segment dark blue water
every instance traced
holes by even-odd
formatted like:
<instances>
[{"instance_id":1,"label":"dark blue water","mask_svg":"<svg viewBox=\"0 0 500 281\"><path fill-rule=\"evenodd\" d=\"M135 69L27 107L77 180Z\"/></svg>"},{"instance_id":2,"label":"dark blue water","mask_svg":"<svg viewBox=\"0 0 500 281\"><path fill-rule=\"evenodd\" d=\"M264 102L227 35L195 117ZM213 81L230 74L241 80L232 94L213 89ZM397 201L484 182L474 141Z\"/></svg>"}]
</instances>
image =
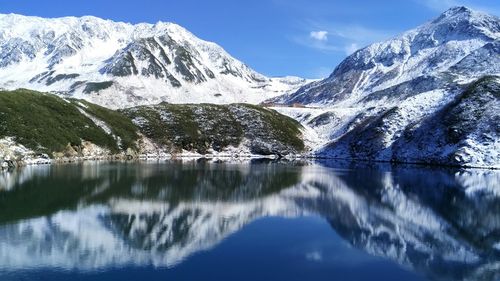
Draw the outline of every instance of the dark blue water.
<instances>
[{"instance_id":1,"label":"dark blue water","mask_svg":"<svg viewBox=\"0 0 500 281\"><path fill-rule=\"evenodd\" d=\"M500 174L494 171L442 169L417 167L377 166L332 162L312 164L308 163L261 162L245 163L214 163L206 161L186 162L132 163L92 163L58 166L30 167L0 175L0 280L500 280Z\"/></svg>"}]
</instances>

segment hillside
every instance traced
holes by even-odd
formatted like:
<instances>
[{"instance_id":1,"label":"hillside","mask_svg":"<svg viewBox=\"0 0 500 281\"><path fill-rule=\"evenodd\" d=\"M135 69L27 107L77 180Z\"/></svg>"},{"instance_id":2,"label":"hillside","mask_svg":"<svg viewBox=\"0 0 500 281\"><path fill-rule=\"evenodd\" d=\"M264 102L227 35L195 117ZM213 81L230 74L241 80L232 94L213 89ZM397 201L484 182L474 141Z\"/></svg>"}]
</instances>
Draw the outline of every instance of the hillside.
<instances>
[{"instance_id":1,"label":"hillside","mask_svg":"<svg viewBox=\"0 0 500 281\"><path fill-rule=\"evenodd\" d=\"M296 154L304 150L304 145L301 139L301 126L297 121L273 111L258 106L241 104L225 105L202 104L196 105L175 105L163 103L155 106L143 106L122 110L123 113L130 117L144 135L156 145L147 149L155 150L158 146L165 150L175 153L183 150L192 151L203 154L210 152L220 152L229 148L234 149L237 154L277 155Z\"/></svg>"},{"instance_id":2,"label":"hillside","mask_svg":"<svg viewBox=\"0 0 500 281\"><path fill-rule=\"evenodd\" d=\"M496 77L485 77L473 83L451 101L438 110L410 123L405 126L401 125L407 114L404 106L396 106L381 112L374 116L366 119L336 140L327 145L319 153L332 157L403 162L408 163L424 163L479 167L492 167L499 168L500 150L500 79Z\"/></svg>"},{"instance_id":3,"label":"hillside","mask_svg":"<svg viewBox=\"0 0 500 281\"><path fill-rule=\"evenodd\" d=\"M132 145L133 139L138 137L130 120L125 120L123 116L117 115L121 120L113 125L113 131L116 135L104 129L93 121L82 111L76 106L77 100L65 100L50 94L43 93L26 90L19 90L15 91L0 91L0 138L13 137L18 143L38 153L64 152L67 148L81 146L83 140L88 141L110 152L116 153ZM99 108L111 116L114 112L108 109ZM118 138L128 140L121 145ZM108 118L113 121L116 119Z\"/></svg>"},{"instance_id":4,"label":"hillside","mask_svg":"<svg viewBox=\"0 0 500 281\"><path fill-rule=\"evenodd\" d=\"M41 156L62 159L112 157L137 157L141 155L160 156L188 153L204 154L247 155L274 155L281 156L300 153L304 150L300 123L271 110L245 104L221 105L202 104L198 105L175 105L163 103L155 106L143 106L117 111L105 108L82 100L61 98L54 95L27 90L0 91L0 159L30 160Z\"/></svg>"}]
</instances>

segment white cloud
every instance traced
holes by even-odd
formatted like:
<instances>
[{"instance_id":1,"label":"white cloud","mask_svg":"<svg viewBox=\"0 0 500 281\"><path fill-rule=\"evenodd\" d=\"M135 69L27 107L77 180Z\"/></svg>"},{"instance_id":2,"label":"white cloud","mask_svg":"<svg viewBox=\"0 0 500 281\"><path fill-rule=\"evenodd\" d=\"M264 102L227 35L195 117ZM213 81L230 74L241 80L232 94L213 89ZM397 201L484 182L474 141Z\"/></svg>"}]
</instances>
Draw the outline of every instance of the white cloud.
<instances>
[{"instance_id":1,"label":"white cloud","mask_svg":"<svg viewBox=\"0 0 500 281\"><path fill-rule=\"evenodd\" d=\"M303 24L305 28L316 31L309 32L307 36L304 34L293 37L292 40L297 43L323 52L332 53L342 53L349 55L361 48L370 44L388 39L398 32L392 31L372 29L357 25L346 25L331 23L309 21Z\"/></svg>"},{"instance_id":2,"label":"white cloud","mask_svg":"<svg viewBox=\"0 0 500 281\"><path fill-rule=\"evenodd\" d=\"M310 32L310 38L321 41L328 41L328 31L314 31Z\"/></svg>"}]
</instances>

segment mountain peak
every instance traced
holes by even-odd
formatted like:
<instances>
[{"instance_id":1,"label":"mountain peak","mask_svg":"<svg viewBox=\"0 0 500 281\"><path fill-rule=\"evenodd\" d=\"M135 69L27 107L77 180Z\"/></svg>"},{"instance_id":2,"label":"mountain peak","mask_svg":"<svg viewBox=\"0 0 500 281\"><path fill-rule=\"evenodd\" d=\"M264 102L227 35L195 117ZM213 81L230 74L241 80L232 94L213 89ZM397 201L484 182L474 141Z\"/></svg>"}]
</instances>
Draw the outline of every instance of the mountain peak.
<instances>
[{"instance_id":1,"label":"mountain peak","mask_svg":"<svg viewBox=\"0 0 500 281\"><path fill-rule=\"evenodd\" d=\"M453 7L444 12L443 15L448 16L458 15L461 14L465 15L469 15L473 13L473 10L465 6L457 6Z\"/></svg>"},{"instance_id":2,"label":"mountain peak","mask_svg":"<svg viewBox=\"0 0 500 281\"><path fill-rule=\"evenodd\" d=\"M480 20L488 19L492 21L497 21L498 19L496 16L479 11L474 10L470 8L463 6L456 6L458 7L453 7L449 9L444 12L436 19L431 22L435 24L440 23L455 22L464 20L470 22L476 22Z\"/></svg>"},{"instance_id":3,"label":"mountain peak","mask_svg":"<svg viewBox=\"0 0 500 281\"><path fill-rule=\"evenodd\" d=\"M464 6L456 6L458 7L453 7L449 9L444 12L437 18L430 23L435 24L440 24L452 22L463 21L470 21L473 16L476 12L469 8Z\"/></svg>"}]
</instances>

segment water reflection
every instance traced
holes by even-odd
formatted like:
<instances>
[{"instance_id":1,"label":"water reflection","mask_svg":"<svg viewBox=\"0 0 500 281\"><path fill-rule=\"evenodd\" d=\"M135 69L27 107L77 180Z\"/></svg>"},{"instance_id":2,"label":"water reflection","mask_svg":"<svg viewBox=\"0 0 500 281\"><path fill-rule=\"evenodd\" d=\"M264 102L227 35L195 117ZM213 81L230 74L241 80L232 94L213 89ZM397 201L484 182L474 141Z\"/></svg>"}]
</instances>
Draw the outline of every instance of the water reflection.
<instances>
[{"instance_id":1,"label":"water reflection","mask_svg":"<svg viewBox=\"0 0 500 281\"><path fill-rule=\"evenodd\" d=\"M459 171L441 169L435 170L412 167L367 167L338 163L305 164L268 162L247 164L195 161L184 163L103 164L91 163L76 165L27 168L2 177L0 181L0 255L0 270L20 270L28 268L54 268L92 270L114 267L153 265L170 267L180 263L194 253L213 248L231 234L259 218L272 216L293 217L316 215L326 219L333 229L352 245L370 254L387 258L436 280L498 280L500 276L500 211L499 172L483 170Z\"/></svg>"}]
</instances>

